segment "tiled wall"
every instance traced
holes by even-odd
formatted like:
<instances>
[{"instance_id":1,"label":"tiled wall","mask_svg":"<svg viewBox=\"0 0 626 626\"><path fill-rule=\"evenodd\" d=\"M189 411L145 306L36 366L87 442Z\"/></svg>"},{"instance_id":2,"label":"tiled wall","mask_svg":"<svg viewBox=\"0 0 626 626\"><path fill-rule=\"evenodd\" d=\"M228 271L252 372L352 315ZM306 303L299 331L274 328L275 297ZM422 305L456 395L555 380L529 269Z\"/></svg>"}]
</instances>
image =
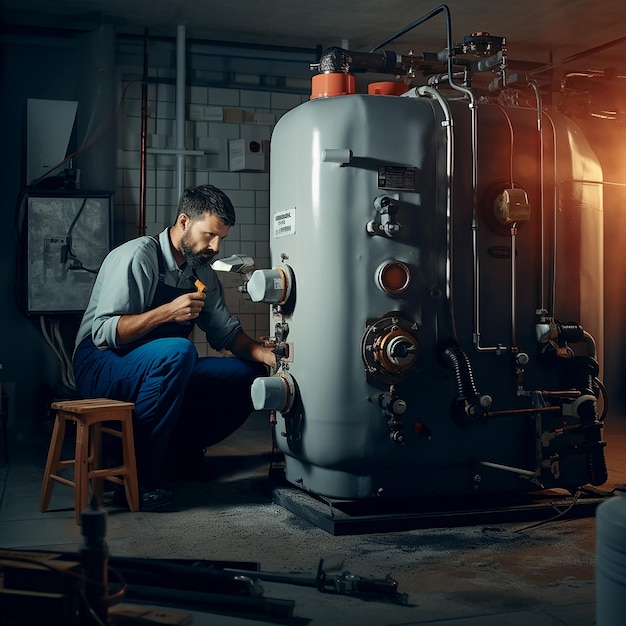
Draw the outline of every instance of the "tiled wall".
<instances>
[{"instance_id":1,"label":"tiled wall","mask_svg":"<svg viewBox=\"0 0 626 626\"><path fill-rule=\"evenodd\" d=\"M269 232L269 154L263 171L228 171L228 141L238 139L256 139L266 142L267 150L275 122L286 112L309 98L299 93L291 93L203 86L187 86L185 142L187 150L207 150L206 154L199 156L186 156L185 187L208 183L223 189L231 199L236 210L237 222L222 245L220 256L225 257L238 253L253 256L257 268L270 268ZM117 127L118 167L115 218L115 245L137 236L140 198L141 82L127 82L120 80L120 95L124 108ZM174 221L178 201L176 186L176 156L147 153L146 234L156 234ZM148 110L147 143L152 148L176 148L175 103L175 86L172 82L172 69L161 69L163 82L156 81L148 83ZM254 338L270 335L270 313L268 305L253 303L248 296L237 291L244 279L240 274L220 273L230 311L239 317L246 332ZM201 332L196 329L193 339L201 356L214 353Z\"/></svg>"}]
</instances>

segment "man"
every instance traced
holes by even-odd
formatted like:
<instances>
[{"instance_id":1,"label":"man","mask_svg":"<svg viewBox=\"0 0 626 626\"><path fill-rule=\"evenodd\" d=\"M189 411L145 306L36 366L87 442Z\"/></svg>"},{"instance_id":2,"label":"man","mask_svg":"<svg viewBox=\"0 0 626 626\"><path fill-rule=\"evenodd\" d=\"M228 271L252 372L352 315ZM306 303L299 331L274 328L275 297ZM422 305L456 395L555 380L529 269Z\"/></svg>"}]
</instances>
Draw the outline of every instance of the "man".
<instances>
[{"instance_id":1,"label":"man","mask_svg":"<svg viewBox=\"0 0 626 626\"><path fill-rule=\"evenodd\" d=\"M173 510L172 492L162 488L162 470L167 456L173 464L199 459L203 448L226 437L240 426L252 411L249 389L253 379L264 374L276 363L273 351L256 342L244 332L238 319L231 315L225 303L221 284L209 262L219 251L221 241L235 222L235 213L230 199L220 190L208 184L185 190L180 199L175 223L155 237L144 236L125 243L110 252L102 263L77 335L73 361L77 390L84 397L106 397L135 403L133 421L142 510ZM235 357L198 357L196 349L188 338L195 323L203 330L210 345L217 350L228 349Z\"/></svg>"}]
</instances>

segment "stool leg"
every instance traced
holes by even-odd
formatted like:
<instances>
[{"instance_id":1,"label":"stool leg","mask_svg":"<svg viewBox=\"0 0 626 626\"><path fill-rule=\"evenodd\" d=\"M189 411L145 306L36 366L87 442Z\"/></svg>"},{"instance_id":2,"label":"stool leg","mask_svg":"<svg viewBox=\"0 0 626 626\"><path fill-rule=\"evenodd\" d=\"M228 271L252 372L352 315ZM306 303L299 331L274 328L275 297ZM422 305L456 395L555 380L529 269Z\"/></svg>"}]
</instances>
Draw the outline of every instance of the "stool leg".
<instances>
[{"instance_id":1,"label":"stool leg","mask_svg":"<svg viewBox=\"0 0 626 626\"><path fill-rule=\"evenodd\" d=\"M126 469L126 474L124 478L124 484L125 492L130 511L135 512L140 510L139 495L133 430L132 425L132 413L128 419L122 422L122 436L123 462Z\"/></svg>"},{"instance_id":2,"label":"stool leg","mask_svg":"<svg viewBox=\"0 0 626 626\"><path fill-rule=\"evenodd\" d=\"M63 443L65 434L65 419L57 413L52 431L51 441L43 476L39 508L40 512L46 512L49 506L54 482L51 476L57 474L59 470Z\"/></svg>"},{"instance_id":3,"label":"stool leg","mask_svg":"<svg viewBox=\"0 0 626 626\"><path fill-rule=\"evenodd\" d=\"M77 422L77 429L75 455L75 509L76 523L80 524L81 513L88 507L88 493L89 481L88 477L89 465L89 426L84 423Z\"/></svg>"},{"instance_id":4,"label":"stool leg","mask_svg":"<svg viewBox=\"0 0 626 626\"><path fill-rule=\"evenodd\" d=\"M89 470L94 469L102 469L102 434L101 423L93 423L91 427L93 429L90 435L90 457ZM103 501L104 483L104 479L95 477L90 480L93 493L96 497L98 505L102 505Z\"/></svg>"}]
</instances>

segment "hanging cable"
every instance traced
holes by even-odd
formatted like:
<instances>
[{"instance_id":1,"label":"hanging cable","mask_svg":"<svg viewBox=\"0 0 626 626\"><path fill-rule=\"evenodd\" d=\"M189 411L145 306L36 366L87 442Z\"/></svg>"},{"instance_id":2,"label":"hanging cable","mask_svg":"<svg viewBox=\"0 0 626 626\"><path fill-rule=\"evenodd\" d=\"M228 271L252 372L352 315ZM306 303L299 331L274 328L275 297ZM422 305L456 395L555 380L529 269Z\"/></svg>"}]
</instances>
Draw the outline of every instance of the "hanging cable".
<instances>
[{"instance_id":1,"label":"hanging cable","mask_svg":"<svg viewBox=\"0 0 626 626\"><path fill-rule=\"evenodd\" d=\"M68 390L75 390L76 388L71 357L65 347L60 330L60 324L59 320L52 321L52 336L47 328L45 316L40 316L40 328L43 336L46 342L53 352L61 364L61 377L62 383Z\"/></svg>"}]
</instances>

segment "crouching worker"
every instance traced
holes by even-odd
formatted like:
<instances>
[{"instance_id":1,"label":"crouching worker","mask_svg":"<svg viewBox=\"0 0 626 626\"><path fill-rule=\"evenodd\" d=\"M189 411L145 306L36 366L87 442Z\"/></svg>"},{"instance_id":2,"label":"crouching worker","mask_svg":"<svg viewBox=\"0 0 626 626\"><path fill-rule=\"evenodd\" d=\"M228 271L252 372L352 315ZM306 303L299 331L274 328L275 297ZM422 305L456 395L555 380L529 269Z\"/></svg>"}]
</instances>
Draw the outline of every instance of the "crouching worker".
<instances>
[{"instance_id":1,"label":"crouching worker","mask_svg":"<svg viewBox=\"0 0 626 626\"><path fill-rule=\"evenodd\" d=\"M235 222L235 213L230 199L220 190L208 184L186 190L180 199L175 223L155 237L143 236L123 244L110 252L102 263L77 335L73 361L77 390L85 398L106 397L135 403L133 421L141 506L143 511L165 511L174 509L172 492L163 488L163 468L168 458L173 464L200 461L204 448L225 438L243 424L252 411L249 389L254 378L267 374L266 366L275 367L275 354L243 332L239 319L231 315L225 303L222 286L209 262L219 251L221 241ZM206 333L207 340L215 350L228 349L235 357L199 357L196 348L188 338L195 324Z\"/></svg>"}]
</instances>

